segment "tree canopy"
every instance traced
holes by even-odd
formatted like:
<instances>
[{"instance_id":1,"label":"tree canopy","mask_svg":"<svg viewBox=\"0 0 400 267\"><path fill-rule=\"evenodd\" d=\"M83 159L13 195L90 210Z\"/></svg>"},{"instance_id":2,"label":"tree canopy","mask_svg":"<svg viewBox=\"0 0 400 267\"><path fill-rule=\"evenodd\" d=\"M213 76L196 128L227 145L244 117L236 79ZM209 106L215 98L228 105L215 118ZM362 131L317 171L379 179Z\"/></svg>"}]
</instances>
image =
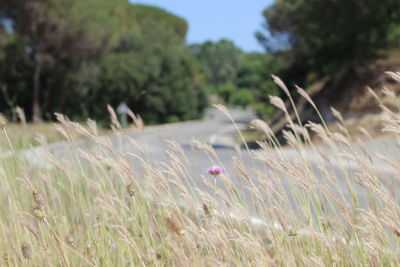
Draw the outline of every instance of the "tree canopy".
<instances>
[{"instance_id":1,"label":"tree canopy","mask_svg":"<svg viewBox=\"0 0 400 267\"><path fill-rule=\"evenodd\" d=\"M266 49L267 53L246 53L229 40L212 41L188 46L185 41L189 26L185 20L160 8L138 4L132 4L127 0L0 0L0 110L10 113L15 106L21 106L34 121L53 118L54 112L62 112L74 118L91 117L102 120L107 117L106 104L115 106L124 101L148 122L156 123L198 118L207 105L207 94L216 94L228 104L244 106L253 105L261 115L272 111L268 103L268 95L278 93L270 78L270 74L278 74L284 79L305 85L331 75L331 81L340 70L355 69L384 51L400 44L400 0L377 1L373 0L277 0L263 12L265 20L263 31L257 33L257 37Z\"/></svg>"},{"instance_id":2,"label":"tree canopy","mask_svg":"<svg viewBox=\"0 0 400 267\"><path fill-rule=\"evenodd\" d=\"M215 42L208 41L202 44L191 45L192 52L197 58L202 65L202 68L206 78L208 84L215 87L234 82L237 72L239 64L241 54L243 53L233 42L228 40L222 39L222 40Z\"/></svg>"},{"instance_id":3,"label":"tree canopy","mask_svg":"<svg viewBox=\"0 0 400 267\"><path fill-rule=\"evenodd\" d=\"M377 1L373 0L328 0L324 1L316 0L278 0L264 11L265 22L264 27L265 31L257 33L257 37L269 52L287 52L293 66L318 73L323 74L344 66L353 65L359 65L369 59L382 49L385 49L394 43L398 44L399 38L400 13L398 11L400 7L400 1L394 0Z\"/></svg>"},{"instance_id":4,"label":"tree canopy","mask_svg":"<svg viewBox=\"0 0 400 267\"><path fill-rule=\"evenodd\" d=\"M65 0L0 0L0 88L3 95L0 101L0 108L11 112L11 108L17 105L22 106L33 119L50 118L54 112L62 112L76 118L87 116L103 119L107 113L106 104L118 105L122 101L127 102L135 112L144 114L144 118L151 122L161 122L196 118L200 116L207 103L203 83L203 79L198 66L185 44L185 38L188 26L185 20L156 7L130 4L127 0Z\"/></svg>"},{"instance_id":5,"label":"tree canopy","mask_svg":"<svg viewBox=\"0 0 400 267\"><path fill-rule=\"evenodd\" d=\"M191 50L201 65L210 93L216 94L227 104L245 107L250 105L254 106L259 114L265 115L272 111L271 107L268 103L268 95L275 95L278 93L269 76L279 69L279 62L274 57L269 54L255 53L245 53L231 41L222 39L216 42L207 41L206 43L192 45Z\"/></svg>"}]
</instances>

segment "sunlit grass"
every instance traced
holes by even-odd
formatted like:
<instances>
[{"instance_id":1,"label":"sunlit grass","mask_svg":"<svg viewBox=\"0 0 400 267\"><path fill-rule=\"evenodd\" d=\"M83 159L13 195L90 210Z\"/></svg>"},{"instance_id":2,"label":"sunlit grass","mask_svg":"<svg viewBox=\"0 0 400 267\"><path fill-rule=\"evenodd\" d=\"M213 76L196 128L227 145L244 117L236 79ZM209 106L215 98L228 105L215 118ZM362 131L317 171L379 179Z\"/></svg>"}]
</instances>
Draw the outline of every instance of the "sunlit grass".
<instances>
[{"instance_id":1,"label":"sunlit grass","mask_svg":"<svg viewBox=\"0 0 400 267\"><path fill-rule=\"evenodd\" d=\"M284 135L288 144L296 153L290 157L283 151L276 138L265 123L258 119L251 126L265 132L268 140L259 144L262 149L250 152L253 162L264 163L258 170L255 164L245 166L239 153L230 163L236 171L232 173L219 171L215 177L205 173L191 173L189 167L195 159L187 159L181 147L176 142L169 142L168 161L163 165L155 165L140 145L118 133L117 138L124 139L134 150L124 153L112 146L109 139L93 132L93 125L86 131L78 124L62 119L58 127L69 142L77 136L84 136L91 145L89 149L72 146L65 150L65 157L55 158L48 154L34 164L16 155L0 159L1 191L0 227L2 235L0 240L1 266L19 266L29 264L33 266L300 266L399 266L399 199L397 178L400 174L399 163L393 155L379 156L385 163L393 167L390 177L373 161L374 155L350 142L344 131L333 132L317 124L300 125L295 121L288 121L288 127ZM211 166L219 163L218 152L208 145L194 140L193 146L209 156ZM399 114L392 113L385 123L387 131L396 134L400 133ZM8 124L5 128L14 144L31 142L28 136L13 134L19 130ZM315 145L310 137L311 132L319 136L325 149ZM204 182L203 190L192 185L197 178ZM346 166L349 162L358 167L352 174ZM47 124L44 128L37 128L53 138ZM359 189L365 194L364 204L358 193ZM314 161L310 160L311 152L319 159ZM2 141L6 147L6 137L2 131ZM248 212L254 209L257 220Z\"/></svg>"},{"instance_id":2,"label":"sunlit grass","mask_svg":"<svg viewBox=\"0 0 400 267\"><path fill-rule=\"evenodd\" d=\"M52 143L60 141L65 141L65 137L59 132L57 130L54 123L29 123L25 125L18 123L9 123L7 126L7 131L12 138L12 143L16 150L27 148L30 146L37 146L41 144L40 139L45 138L48 143ZM6 139L2 138L0 140L0 147L2 151L9 150L9 145ZM75 133L71 133L73 139L82 138L82 136L74 132ZM105 129L100 131L103 134L111 133L111 131Z\"/></svg>"}]
</instances>

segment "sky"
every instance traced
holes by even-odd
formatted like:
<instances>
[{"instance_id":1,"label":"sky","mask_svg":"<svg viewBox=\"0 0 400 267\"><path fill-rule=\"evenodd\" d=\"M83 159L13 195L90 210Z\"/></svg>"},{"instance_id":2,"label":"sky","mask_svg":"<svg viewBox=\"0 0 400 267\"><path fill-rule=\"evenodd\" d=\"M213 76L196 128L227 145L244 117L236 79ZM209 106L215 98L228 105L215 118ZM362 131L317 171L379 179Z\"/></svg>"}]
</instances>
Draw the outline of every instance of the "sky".
<instances>
[{"instance_id":1,"label":"sky","mask_svg":"<svg viewBox=\"0 0 400 267\"><path fill-rule=\"evenodd\" d=\"M272 0L180 0L131 0L132 3L137 3L157 6L165 9L170 12L187 20L189 24L189 30L187 40L189 44L196 43L201 43L208 40L217 41L223 38L232 40L237 46L248 52L261 52L264 50L255 38L255 32L260 30L263 22L262 11L274 1Z\"/></svg>"}]
</instances>

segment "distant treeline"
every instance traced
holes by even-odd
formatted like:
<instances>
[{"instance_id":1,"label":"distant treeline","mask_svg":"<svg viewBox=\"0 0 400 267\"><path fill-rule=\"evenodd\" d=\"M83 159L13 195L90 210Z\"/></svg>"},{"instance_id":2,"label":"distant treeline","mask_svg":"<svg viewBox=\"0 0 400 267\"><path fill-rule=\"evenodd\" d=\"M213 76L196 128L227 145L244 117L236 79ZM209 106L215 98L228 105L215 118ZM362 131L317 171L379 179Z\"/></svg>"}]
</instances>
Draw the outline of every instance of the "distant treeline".
<instances>
[{"instance_id":1,"label":"distant treeline","mask_svg":"<svg viewBox=\"0 0 400 267\"><path fill-rule=\"evenodd\" d=\"M185 20L156 7L132 4L125 0L0 0L0 110L10 114L15 106L21 106L34 121L53 118L54 112L61 112L75 119L92 118L99 120L107 118L107 103L115 107L123 101L149 123L160 123L199 118L209 102L209 95L214 95L228 104L243 106L252 105L260 115L268 114L273 110L268 103L268 95L275 95L279 92L270 79L270 74L277 74L290 83L295 82L304 87L326 77L333 80L336 73L352 73L378 54L393 48L398 50L400 43L400 1L396 0L325 0L279 0L264 10L264 29L256 34L267 53L245 53L228 40L223 40L187 46L185 38L188 26Z\"/></svg>"},{"instance_id":2,"label":"distant treeline","mask_svg":"<svg viewBox=\"0 0 400 267\"><path fill-rule=\"evenodd\" d=\"M166 122L199 118L208 103L206 88L199 65L186 45L185 38L188 26L186 21L159 8L132 4L125 0L0 0L0 110L9 112L17 105L23 107L30 118L36 121L43 119L53 119L53 112L61 112L75 119L91 117L102 120L107 117L107 103L115 107L123 100L148 123Z\"/></svg>"},{"instance_id":3,"label":"distant treeline","mask_svg":"<svg viewBox=\"0 0 400 267\"><path fill-rule=\"evenodd\" d=\"M268 114L273 110L268 100L268 95L275 95L279 93L270 78L271 73L275 73L280 70L280 65L275 56L271 54L255 53L245 53L228 40L221 40L217 42L208 41L202 44L191 45L191 50L198 60L202 67L202 71L205 77L208 90L212 95L216 95L228 105L232 105L245 107L251 104L260 115L264 115Z\"/></svg>"},{"instance_id":4,"label":"distant treeline","mask_svg":"<svg viewBox=\"0 0 400 267\"><path fill-rule=\"evenodd\" d=\"M280 94L271 80L270 74L274 74L279 76L288 83L290 89L294 89L293 83L306 88L317 84L319 94L314 95L319 100L323 100L329 104L334 97L346 96L346 89L352 86L355 81L365 78L366 74L378 76L386 69L374 69L371 63L378 58L391 56L391 50L400 50L400 0L280 0L263 10L264 21L262 30L256 33L256 37L265 49L266 53L243 53L230 41L210 42L192 46L192 50L202 65L208 86L212 88L211 92L216 93L228 103L245 106L249 104L253 105L260 115L270 114L273 110L268 103L268 94L275 95ZM363 86L367 86L370 80L366 79Z\"/></svg>"}]
</instances>

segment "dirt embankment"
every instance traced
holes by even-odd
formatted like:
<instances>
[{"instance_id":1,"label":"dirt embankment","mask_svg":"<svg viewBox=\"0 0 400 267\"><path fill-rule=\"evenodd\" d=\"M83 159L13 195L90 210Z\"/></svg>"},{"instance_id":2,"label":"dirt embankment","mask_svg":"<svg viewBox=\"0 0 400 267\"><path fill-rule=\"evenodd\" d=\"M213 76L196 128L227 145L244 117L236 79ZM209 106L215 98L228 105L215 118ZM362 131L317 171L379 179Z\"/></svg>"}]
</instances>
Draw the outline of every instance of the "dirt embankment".
<instances>
[{"instance_id":1,"label":"dirt embankment","mask_svg":"<svg viewBox=\"0 0 400 267\"><path fill-rule=\"evenodd\" d=\"M398 111L400 107L400 84L385 73L391 71L393 72L400 71L400 51L393 51L375 59L365 66L361 66L357 69L349 70L344 70L340 73L336 74L335 78L324 88L314 96L324 116L327 120L334 128L334 120L329 107L333 107L342 113L345 120L345 124L351 134L357 135L360 126L369 131L371 135L382 135L383 119L387 117L382 111L377 100L370 91L371 90L377 95L385 106L394 111Z\"/></svg>"},{"instance_id":2,"label":"dirt embankment","mask_svg":"<svg viewBox=\"0 0 400 267\"><path fill-rule=\"evenodd\" d=\"M343 70L337 72L334 76L319 80L307 88L304 88L316 103L325 120L332 129L337 129L336 123L337 119L332 114L331 107L333 107L341 113L345 121L345 125L351 134L357 136L360 132L359 128L363 127L373 136L382 134L382 122L386 115L382 111L378 102L368 89L369 88L379 97L383 104L392 110L398 111L400 107L400 84L395 81L385 73L389 71L400 71L400 51L392 51L373 60L368 64L357 68L343 68ZM303 98L299 97L296 101L298 110L301 116L304 121L318 121L316 114ZM268 119L274 130L278 132L284 128L286 124L285 117L279 111ZM286 106L291 114L293 112L288 101Z\"/></svg>"},{"instance_id":3,"label":"dirt embankment","mask_svg":"<svg viewBox=\"0 0 400 267\"><path fill-rule=\"evenodd\" d=\"M367 89L369 87L380 97L384 104L391 108L397 108L397 99L382 93L382 89L386 88L398 95L400 92L400 84L396 82L384 73L388 71L400 71L400 51L393 51L377 58L365 66L361 66L357 69L347 70L345 69L335 75L334 79L323 90L320 95L316 97L321 99L321 103L325 102L329 103L345 115L350 115L354 113L364 113L375 112L379 110L378 103Z\"/></svg>"}]
</instances>

